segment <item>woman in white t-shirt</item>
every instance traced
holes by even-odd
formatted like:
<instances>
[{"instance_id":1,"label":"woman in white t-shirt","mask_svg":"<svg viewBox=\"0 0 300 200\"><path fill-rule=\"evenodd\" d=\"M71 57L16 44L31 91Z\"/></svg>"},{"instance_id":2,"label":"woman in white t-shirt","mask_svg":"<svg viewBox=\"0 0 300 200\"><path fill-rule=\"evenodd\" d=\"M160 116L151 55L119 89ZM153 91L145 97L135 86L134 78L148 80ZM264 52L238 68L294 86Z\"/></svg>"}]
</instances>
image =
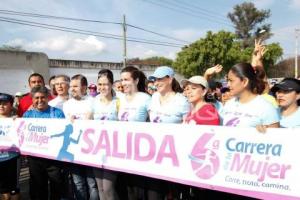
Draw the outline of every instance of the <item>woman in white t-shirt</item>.
<instances>
[{"instance_id":1,"label":"woman in white t-shirt","mask_svg":"<svg viewBox=\"0 0 300 200\"><path fill-rule=\"evenodd\" d=\"M187 100L183 95L180 85L174 77L174 71L171 67L163 66L157 68L152 76L149 77L149 79L154 81L154 84L157 90L157 92L152 95L151 103L149 109L150 121L156 123L182 123L185 115L190 111L190 105Z\"/></svg>"},{"instance_id":2,"label":"woman in white t-shirt","mask_svg":"<svg viewBox=\"0 0 300 200\"><path fill-rule=\"evenodd\" d=\"M148 117L148 108L151 97L146 93L146 89L145 85L146 77L143 72L132 66L128 66L121 70L121 80L123 88L124 94L119 96L120 100L118 117L119 121L136 121L145 122Z\"/></svg>"},{"instance_id":3,"label":"woman in white t-shirt","mask_svg":"<svg viewBox=\"0 0 300 200\"><path fill-rule=\"evenodd\" d=\"M221 112L222 122L223 126L250 127L255 127L262 126L266 128L269 127L279 127L279 115L278 111L272 104L267 101L260 95L264 90L265 84L263 78L260 78L262 73L258 68L255 72L251 65L247 63L240 63L233 66L230 70L228 74L228 85L231 94L234 98L230 99L224 106Z\"/></svg>"},{"instance_id":4,"label":"woman in white t-shirt","mask_svg":"<svg viewBox=\"0 0 300 200\"><path fill-rule=\"evenodd\" d=\"M101 69L98 74L97 87L99 94L94 98L93 105L93 116L94 120L117 120L118 110L118 100L115 95L115 93L112 88L114 80L113 79L113 74L110 70L106 69ZM106 169L101 169L95 168L93 169L99 193L100 200L114 200L118 199L118 197L115 188L115 182L117 177L117 173Z\"/></svg>"},{"instance_id":5,"label":"woman in white t-shirt","mask_svg":"<svg viewBox=\"0 0 300 200\"><path fill-rule=\"evenodd\" d=\"M123 88L124 95L120 94L118 97L120 98L119 106L118 119L120 121L132 121L145 122L148 118L148 108L151 97L146 92L146 87L145 85L146 77L143 72L132 66L128 66L123 68L121 72L121 81ZM144 178L136 175L128 174L121 173L121 181L122 187L127 186L128 191L128 196L129 200L142 198L144 197L139 197L139 193L143 193L142 187L143 189ZM127 195L127 194L122 194L122 196Z\"/></svg>"},{"instance_id":6,"label":"woman in white t-shirt","mask_svg":"<svg viewBox=\"0 0 300 200\"><path fill-rule=\"evenodd\" d=\"M161 66L156 69L152 76L149 77L149 80L153 80L156 88L157 92L152 95L151 103L149 109L150 121L154 123L182 123L186 114L190 111L190 105L187 100L183 95L180 85L174 77L174 70L167 66ZM148 199L163 199L159 193L166 192L161 189L167 187L167 193L171 194L175 197L179 197L179 193L185 189L182 185L174 183L158 180L153 179L148 181L148 186L151 190L150 195L148 192Z\"/></svg>"}]
</instances>

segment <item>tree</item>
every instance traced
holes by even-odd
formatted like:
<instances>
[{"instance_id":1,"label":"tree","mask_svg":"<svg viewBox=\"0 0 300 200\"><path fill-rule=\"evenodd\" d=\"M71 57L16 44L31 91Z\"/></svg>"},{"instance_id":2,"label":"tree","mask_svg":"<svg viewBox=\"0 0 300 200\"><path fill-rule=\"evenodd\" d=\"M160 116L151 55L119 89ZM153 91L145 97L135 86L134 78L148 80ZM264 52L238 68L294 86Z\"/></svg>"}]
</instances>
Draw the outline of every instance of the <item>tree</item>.
<instances>
[{"instance_id":1,"label":"tree","mask_svg":"<svg viewBox=\"0 0 300 200\"><path fill-rule=\"evenodd\" d=\"M206 37L198 40L186 47L181 50L178 54L173 66L178 72L186 77L189 77L195 75L203 75L206 69L220 63L223 67L223 75L228 72L231 67L235 64L241 62L250 62L252 54L254 47L242 48L243 45L241 41L239 41L234 33L229 32L221 31L217 33L213 33L210 31L208 31ZM283 51L281 47L276 43L271 43L273 44L266 45L267 51L264 56L264 60L263 61L266 72L276 63L281 56Z\"/></svg>"},{"instance_id":2,"label":"tree","mask_svg":"<svg viewBox=\"0 0 300 200\"><path fill-rule=\"evenodd\" d=\"M173 64L173 60L163 57L154 56L156 57L152 57L144 59L146 61L157 62L161 65L171 66Z\"/></svg>"},{"instance_id":3,"label":"tree","mask_svg":"<svg viewBox=\"0 0 300 200\"><path fill-rule=\"evenodd\" d=\"M267 51L263 57L263 63L264 69L268 75L269 70L278 62L281 57L283 53L283 49L280 47L279 43L272 43L268 45L266 45L266 47ZM251 59L252 53L254 48L253 47L249 47L241 51L240 58L236 61L239 62L249 62Z\"/></svg>"},{"instance_id":4,"label":"tree","mask_svg":"<svg viewBox=\"0 0 300 200\"><path fill-rule=\"evenodd\" d=\"M254 42L254 39L259 37L264 39L265 40L269 38L272 35L270 31L271 31L271 24L263 24L263 23L266 19L270 17L270 10L258 10L253 3L249 2L245 2L243 3L235 6L233 12L229 13L228 14L229 19L231 20L234 25L237 38L242 40L242 47L245 48L253 46Z\"/></svg>"},{"instance_id":5,"label":"tree","mask_svg":"<svg viewBox=\"0 0 300 200\"><path fill-rule=\"evenodd\" d=\"M154 65L161 66L165 65L168 66L172 66L173 62L173 60L163 57L160 57L156 56L154 57L147 58L143 59L137 58L128 59L127 63L130 64L137 64Z\"/></svg>"},{"instance_id":6,"label":"tree","mask_svg":"<svg viewBox=\"0 0 300 200\"><path fill-rule=\"evenodd\" d=\"M224 68L222 69L225 71L235 63L239 56L239 44L234 42L235 36L232 32L221 31L215 34L209 31L205 38L197 40L197 41L182 49L182 51L177 54L177 58L173 64L173 67L180 73L187 77L195 75L203 74L208 67L212 67L216 64L222 64Z\"/></svg>"}]
</instances>

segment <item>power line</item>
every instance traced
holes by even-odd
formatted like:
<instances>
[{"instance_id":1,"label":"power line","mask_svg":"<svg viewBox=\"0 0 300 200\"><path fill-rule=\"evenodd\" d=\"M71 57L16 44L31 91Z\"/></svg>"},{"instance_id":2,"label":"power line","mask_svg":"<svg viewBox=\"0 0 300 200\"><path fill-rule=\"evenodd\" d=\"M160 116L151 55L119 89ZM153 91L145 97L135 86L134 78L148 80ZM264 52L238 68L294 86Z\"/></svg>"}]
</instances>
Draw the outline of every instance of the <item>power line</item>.
<instances>
[{"instance_id":1,"label":"power line","mask_svg":"<svg viewBox=\"0 0 300 200\"><path fill-rule=\"evenodd\" d=\"M213 10L208 10L190 3L192 1L188 1L188 2L183 3L189 6L189 7L198 9L205 13L209 15L213 15L214 17L218 17L223 19L224 20L228 20L228 18L223 16L224 15L220 15L220 13L212 11ZM184 4L178 0L175 0L180 4Z\"/></svg>"},{"instance_id":2,"label":"power line","mask_svg":"<svg viewBox=\"0 0 300 200\"><path fill-rule=\"evenodd\" d=\"M21 16L33 17L40 18L49 18L62 20L77 21L85 22L100 23L110 24L119 25L123 25L122 23L118 22L103 21L87 19L76 18L64 17L59 16L47 15L32 13L24 12L20 12L9 10L1 10L0 8L0 14L14 15ZM159 33L137 26L129 24L126 24L126 26L141 30L146 32L154 34L165 38L170 39L181 42L187 43L191 43L192 42L183 40L173 37L163 34Z\"/></svg>"},{"instance_id":3,"label":"power line","mask_svg":"<svg viewBox=\"0 0 300 200\"><path fill-rule=\"evenodd\" d=\"M63 20L75 21L90 22L97 23L112 24L117 25L121 25L123 24L119 22L103 21L97 20L85 19L79 18L63 17L59 16L47 15L32 13L24 12L20 12L9 10L1 10L0 8L0 13L5 14L12 15L27 16L31 17L46 18L58 19Z\"/></svg>"},{"instance_id":4,"label":"power line","mask_svg":"<svg viewBox=\"0 0 300 200\"><path fill-rule=\"evenodd\" d=\"M192 43L189 41L183 40L174 38L170 36L166 36L166 35L154 32L150 30L145 29L140 27L129 24L127 24L127 26L137 29L147 32L158 35L162 37L163 37L176 40L179 41L187 43Z\"/></svg>"},{"instance_id":5,"label":"power line","mask_svg":"<svg viewBox=\"0 0 300 200\"><path fill-rule=\"evenodd\" d=\"M178 0L174 0L178 3L176 4L181 4L183 6L194 10L198 12L200 12L206 15L208 15L214 18L216 18L216 17L222 20L227 21L228 19L228 18L221 15L220 14L220 13L215 12L211 10L208 10L190 3L190 1L186 2L184 2L184 3Z\"/></svg>"},{"instance_id":6,"label":"power line","mask_svg":"<svg viewBox=\"0 0 300 200\"><path fill-rule=\"evenodd\" d=\"M36 27L53 30L57 30L65 32L75 33L85 35L92 35L98 37L107 38L111 39L122 40L122 36L101 33L79 29L58 26L47 24L34 22L9 18L0 17L0 21L2 21L12 23L29 26ZM176 47L181 47L184 45L179 44L164 42L151 40L135 39L129 39L126 41L132 42L148 44L163 46Z\"/></svg>"},{"instance_id":7,"label":"power line","mask_svg":"<svg viewBox=\"0 0 300 200\"><path fill-rule=\"evenodd\" d=\"M202 19L204 18L212 22L216 23L223 24L229 27L233 27L232 25L225 22L218 21L210 18L206 16L202 16L195 14L189 12L181 9L180 7L176 6L170 7L169 5L170 3L167 4L167 5L160 2L160 3L149 0L145 0L143 1L148 2L148 3L153 4L160 7L169 9L170 10L178 12L182 14L188 15L194 17Z\"/></svg>"},{"instance_id":8,"label":"power line","mask_svg":"<svg viewBox=\"0 0 300 200\"><path fill-rule=\"evenodd\" d=\"M14 20L20 22L30 23L45 26L51 26L57 28L63 28L78 31L83 31L87 33L94 34L100 34L104 36L113 37L122 38L122 36L113 34L106 33L102 33L98 32L85 30L73 28L65 27L54 25L42 23L35 22L23 20L16 19L14 18L10 18L0 17L1 18L7 20ZM150 40L141 38L131 37L127 37L127 38L135 40L139 40L148 42L161 43L173 45L182 45L180 44L179 44L167 42L158 41L154 40Z\"/></svg>"}]
</instances>

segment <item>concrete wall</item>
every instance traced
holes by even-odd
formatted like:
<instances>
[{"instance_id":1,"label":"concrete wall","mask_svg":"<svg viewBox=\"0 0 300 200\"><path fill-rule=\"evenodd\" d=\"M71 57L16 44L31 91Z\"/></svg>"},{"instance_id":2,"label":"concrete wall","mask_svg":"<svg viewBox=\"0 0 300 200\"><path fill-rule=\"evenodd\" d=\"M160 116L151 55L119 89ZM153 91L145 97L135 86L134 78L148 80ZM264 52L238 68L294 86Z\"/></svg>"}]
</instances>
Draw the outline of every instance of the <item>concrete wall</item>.
<instances>
[{"instance_id":1,"label":"concrete wall","mask_svg":"<svg viewBox=\"0 0 300 200\"><path fill-rule=\"evenodd\" d=\"M29 91L28 80L28 76L34 72L42 74L47 81L49 78L49 70L48 59L47 55L43 53L23 52L6 51L0 50L0 83L2 87L0 90L0 92L4 92L14 94L19 91L24 93Z\"/></svg>"},{"instance_id":2,"label":"concrete wall","mask_svg":"<svg viewBox=\"0 0 300 200\"><path fill-rule=\"evenodd\" d=\"M120 74L123 67L123 63L119 63L97 62L85 61L65 60L49 59L50 75L50 76L54 75L63 74L67 75L71 77L77 74L81 74L85 76L88 80L88 84L94 83L95 84L97 80L97 76L99 71L102 69L109 69L113 72L115 81L120 79ZM143 71L147 77L153 74L154 70L158 67L157 66L145 65L132 65ZM182 80L183 78L184 77L179 74L174 75L178 81Z\"/></svg>"},{"instance_id":3,"label":"concrete wall","mask_svg":"<svg viewBox=\"0 0 300 200\"><path fill-rule=\"evenodd\" d=\"M98 72L102 69L110 69L114 74L114 79L116 80L120 79L120 74L123 67L122 63L104 62L80 61L74 60L70 60L48 59L47 55L43 53L26 52L22 52L4 51L0 50L0 83L2 87L0 90L0 92L4 92L12 94L19 92L25 93L29 92L28 79L29 75L35 72L42 74L44 76L46 84L48 84L49 77L55 75L63 74L67 75L71 77L77 74L81 74L87 77L89 84L96 83L97 79ZM143 71L147 77L151 75L158 66L144 65L133 65ZM180 81L183 77L179 74L176 74L176 79Z\"/></svg>"}]
</instances>

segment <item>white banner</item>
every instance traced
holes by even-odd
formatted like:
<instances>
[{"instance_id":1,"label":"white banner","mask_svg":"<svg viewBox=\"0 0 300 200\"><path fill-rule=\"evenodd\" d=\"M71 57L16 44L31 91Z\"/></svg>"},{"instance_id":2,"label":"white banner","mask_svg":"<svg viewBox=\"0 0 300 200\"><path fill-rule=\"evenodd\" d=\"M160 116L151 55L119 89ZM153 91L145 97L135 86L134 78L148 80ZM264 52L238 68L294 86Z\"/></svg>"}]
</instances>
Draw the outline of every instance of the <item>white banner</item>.
<instances>
[{"instance_id":1,"label":"white banner","mask_svg":"<svg viewBox=\"0 0 300 200\"><path fill-rule=\"evenodd\" d=\"M300 150L300 138L299 129L269 129L266 134L259 133L253 128L234 128L218 126L199 126L176 124L164 124L129 122L76 121L72 124L69 120L47 119L1 119L0 126L0 149L12 149L19 148L22 154L36 156L103 168L157 178L194 186L217 190L264 199L300 199L300 160L297 155Z\"/></svg>"}]
</instances>

